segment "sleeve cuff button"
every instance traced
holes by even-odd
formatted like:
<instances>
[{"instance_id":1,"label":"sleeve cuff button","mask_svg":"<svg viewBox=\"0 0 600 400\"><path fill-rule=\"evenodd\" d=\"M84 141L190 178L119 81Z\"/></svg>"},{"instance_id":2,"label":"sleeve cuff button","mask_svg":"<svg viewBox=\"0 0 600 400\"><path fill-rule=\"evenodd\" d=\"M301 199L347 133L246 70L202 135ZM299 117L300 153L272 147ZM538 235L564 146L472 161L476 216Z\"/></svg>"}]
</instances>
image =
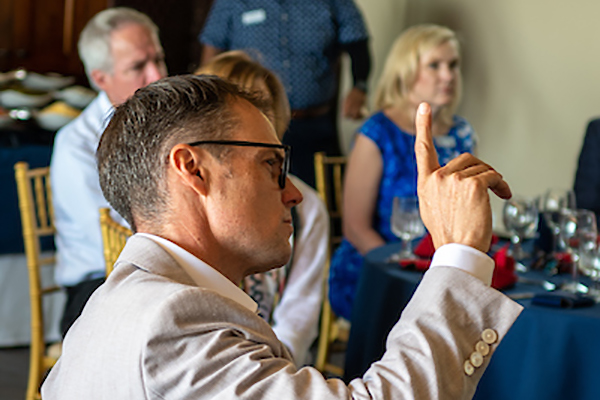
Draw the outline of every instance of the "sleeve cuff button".
<instances>
[{"instance_id":1,"label":"sleeve cuff button","mask_svg":"<svg viewBox=\"0 0 600 400\"><path fill-rule=\"evenodd\" d=\"M487 328L483 331L481 336L484 342L488 344L492 344L496 342L498 338L498 336L496 332L492 329Z\"/></svg>"},{"instance_id":2,"label":"sleeve cuff button","mask_svg":"<svg viewBox=\"0 0 600 400\"><path fill-rule=\"evenodd\" d=\"M474 366L473 366L469 360L466 360L464 364L464 370L466 375L468 376L472 376L475 370Z\"/></svg>"},{"instance_id":3,"label":"sleeve cuff button","mask_svg":"<svg viewBox=\"0 0 600 400\"><path fill-rule=\"evenodd\" d=\"M478 341L475 347L476 351L480 353L481 355L485 357L486 356L490 353L490 346L486 343L483 341Z\"/></svg>"}]
</instances>

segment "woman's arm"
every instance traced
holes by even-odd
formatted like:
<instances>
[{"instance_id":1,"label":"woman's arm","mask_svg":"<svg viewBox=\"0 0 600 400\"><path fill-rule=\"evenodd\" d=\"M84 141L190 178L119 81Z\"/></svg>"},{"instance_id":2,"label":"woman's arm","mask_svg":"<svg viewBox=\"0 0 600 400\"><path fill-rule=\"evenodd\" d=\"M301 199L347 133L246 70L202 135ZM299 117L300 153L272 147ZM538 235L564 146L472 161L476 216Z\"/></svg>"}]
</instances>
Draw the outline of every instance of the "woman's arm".
<instances>
[{"instance_id":1,"label":"woman's arm","mask_svg":"<svg viewBox=\"0 0 600 400\"><path fill-rule=\"evenodd\" d=\"M373 219L383 168L383 160L379 149L371 139L359 133L350 156L345 174L343 212L343 233L346 238L362 255L373 249L386 243L381 236L373 227Z\"/></svg>"}]
</instances>

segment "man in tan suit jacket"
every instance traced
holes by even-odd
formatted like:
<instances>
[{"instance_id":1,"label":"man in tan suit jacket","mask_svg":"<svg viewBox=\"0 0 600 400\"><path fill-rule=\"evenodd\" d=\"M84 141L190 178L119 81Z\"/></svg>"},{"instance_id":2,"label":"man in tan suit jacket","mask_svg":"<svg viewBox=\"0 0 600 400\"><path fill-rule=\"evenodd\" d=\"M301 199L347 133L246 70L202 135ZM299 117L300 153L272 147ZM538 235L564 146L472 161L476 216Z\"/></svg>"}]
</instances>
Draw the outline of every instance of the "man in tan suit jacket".
<instances>
[{"instance_id":1,"label":"man in tan suit jacket","mask_svg":"<svg viewBox=\"0 0 600 400\"><path fill-rule=\"evenodd\" d=\"M297 369L286 349L270 328L256 313L256 304L236 286L244 276L284 264L290 256L291 208L301 201L301 195L286 176L290 149L280 144L273 128L260 109L261 101L214 77L169 77L140 90L117 110L101 140L97 155L101 186L108 201L129 222L136 234L129 240L109 279L95 292L64 340L63 354L42 387L43 399L370 399L470 399L492 353L521 311L521 307L489 286L494 263L484 253L491 241L491 215L487 188L506 198L511 191L496 171L470 155L464 155L440 169L430 133L430 108L425 104L420 108L416 146L419 171L419 189L422 216L438 249L431 267L388 338L386 354L363 375L346 386L340 379L325 379L312 367Z\"/></svg>"}]
</instances>

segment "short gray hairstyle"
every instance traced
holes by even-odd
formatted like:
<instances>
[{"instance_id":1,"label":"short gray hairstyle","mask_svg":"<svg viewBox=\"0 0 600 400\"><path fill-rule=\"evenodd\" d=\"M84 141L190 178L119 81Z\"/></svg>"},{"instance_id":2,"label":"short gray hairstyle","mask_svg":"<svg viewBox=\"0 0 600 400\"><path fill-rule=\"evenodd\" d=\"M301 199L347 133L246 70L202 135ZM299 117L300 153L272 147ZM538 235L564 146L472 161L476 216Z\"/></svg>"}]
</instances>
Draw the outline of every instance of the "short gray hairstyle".
<instances>
[{"instance_id":1,"label":"short gray hairstyle","mask_svg":"<svg viewBox=\"0 0 600 400\"><path fill-rule=\"evenodd\" d=\"M86 25L81 33L78 43L78 49L79 55L84 65L86 73L91 84L95 87L95 83L91 77L92 70L100 70L108 73L112 73L113 65L113 61L111 53L111 33L124 25L133 23L141 25L147 28L154 38L156 42L160 45L159 36L159 29L148 16L134 9L125 7L117 7L104 10L95 15Z\"/></svg>"}]
</instances>

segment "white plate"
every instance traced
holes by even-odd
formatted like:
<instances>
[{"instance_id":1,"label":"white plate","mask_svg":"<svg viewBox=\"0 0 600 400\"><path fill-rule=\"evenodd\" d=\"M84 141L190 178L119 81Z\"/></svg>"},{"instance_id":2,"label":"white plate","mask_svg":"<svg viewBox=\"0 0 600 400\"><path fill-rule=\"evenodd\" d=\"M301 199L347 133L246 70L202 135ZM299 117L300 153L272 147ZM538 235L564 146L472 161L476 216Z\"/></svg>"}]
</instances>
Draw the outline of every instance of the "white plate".
<instances>
[{"instance_id":1,"label":"white plate","mask_svg":"<svg viewBox=\"0 0 600 400\"><path fill-rule=\"evenodd\" d=\"M52 96L48 94L41 94L35 95L23 93L12 89L10 89L0 92L0 102L4 108L34 107L41 107L47 104L52 100Z\"/></svg>"},{"instance_id":2,"label":"white plate","mask_svg":"<svg viewBox=\"0 0 600 400\"><path fill-rule=\"evenodd\" d=\"M50 74L44 75L33 72L27 72L21 83L25 88L42 91L53 91L61 89L74 83L75 78L70 76L64 76L57 74Z\"/></svg>"},{"instance_id":3,"label":"white plate","mask_svg":"<svg viewBox=\"0 0 600 400\"><path fill-rule=\"evenodd\" d=\"M53 93L55 99L64 101L71 106L81 109L85 108L96 96L98 94L96 92L90 89L86 88L82 86L72 86Z\"/></svg>"}]
</instances>

